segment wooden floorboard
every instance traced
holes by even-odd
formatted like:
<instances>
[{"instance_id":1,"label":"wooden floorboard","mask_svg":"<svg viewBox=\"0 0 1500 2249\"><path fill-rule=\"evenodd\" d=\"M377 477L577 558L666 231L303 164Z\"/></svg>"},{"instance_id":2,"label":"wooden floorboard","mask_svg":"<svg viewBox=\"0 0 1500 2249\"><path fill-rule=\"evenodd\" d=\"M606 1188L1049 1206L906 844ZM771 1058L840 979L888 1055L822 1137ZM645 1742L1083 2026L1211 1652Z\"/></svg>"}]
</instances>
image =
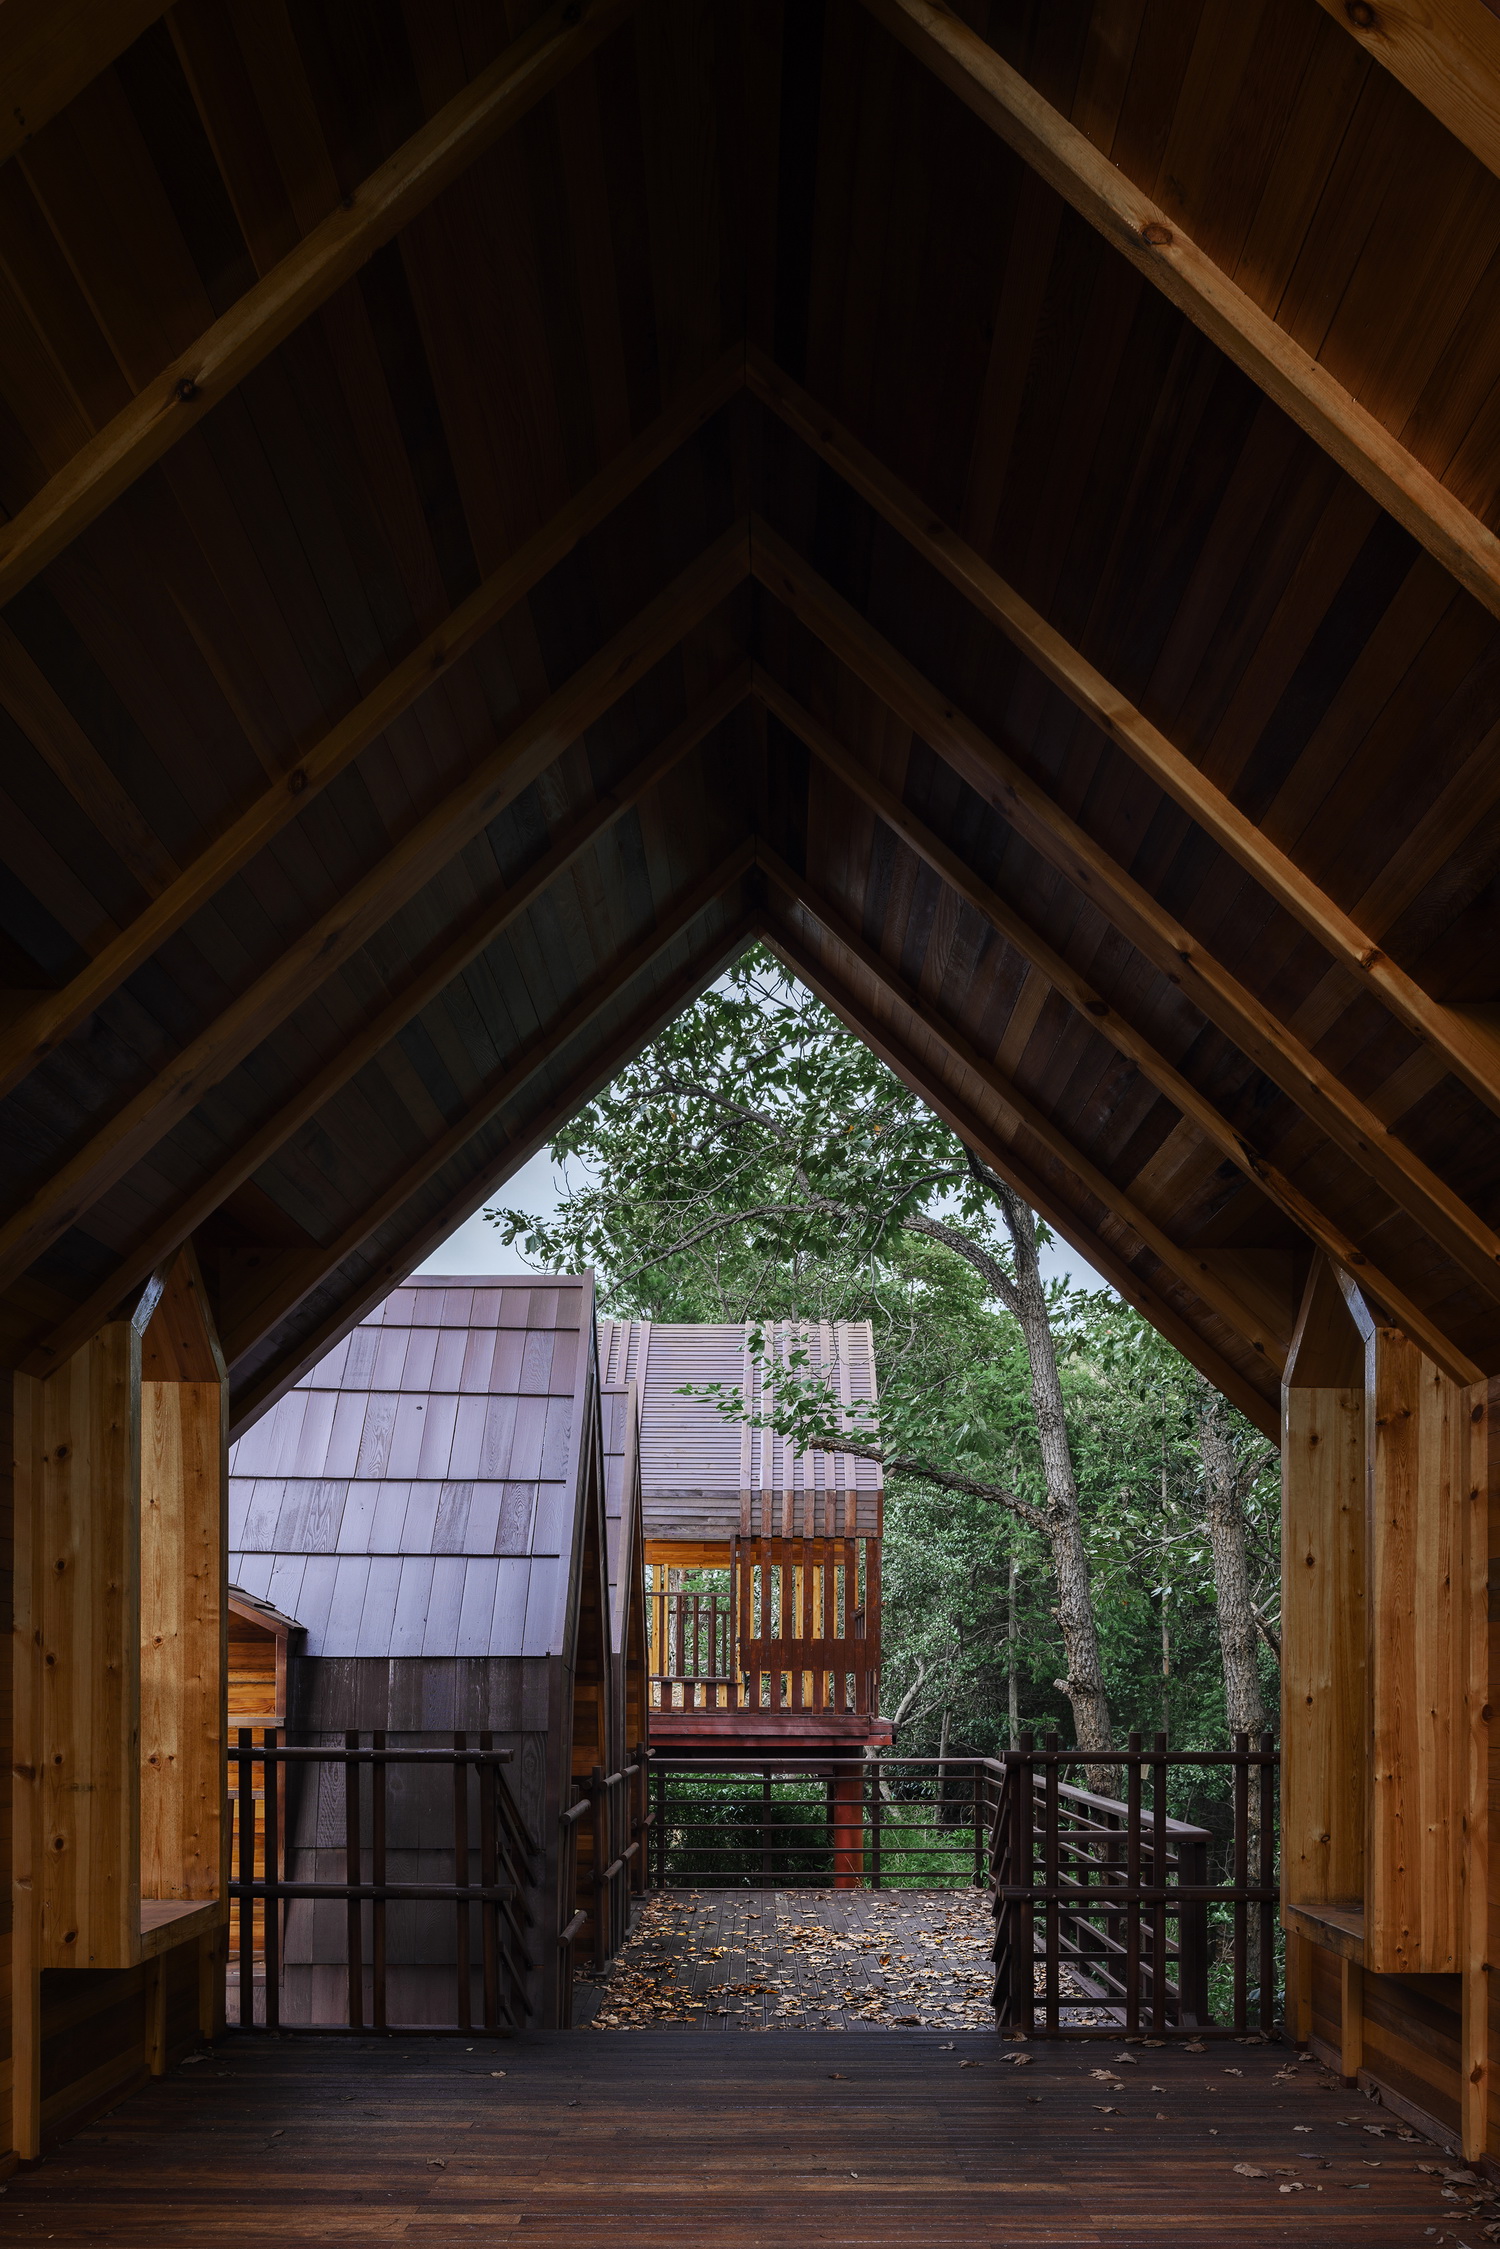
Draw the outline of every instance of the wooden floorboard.
<instances>
[{"instance_id":1,"label":"wooden floorboard","mask_svg":"<svg viewBox=\"0 0 1500 2249\"><path fill-rule=\"evenodd\" d=\"M503 2239L575 2249L621 2241L728 2248L997 2249L1009 2244L1085 2245L1368 2244L1480 2241L1442 2196L1444 2158L1374 2105L1328 2082L1279 2047L1219 2045L1201 2055L1101 2045L1033 2045L1023 2066L993 2033L898 2030L882 2036L775 2030L734 2039L662 2028L608 2037L577 2031L502 2042L232 2038L200 2062L177 2068L0 2191L0 2241L145 2249L416 2243L427 2249ZM1094 2076L1111 2067L1120 2089Z\"/></svg>"}]
</instances>

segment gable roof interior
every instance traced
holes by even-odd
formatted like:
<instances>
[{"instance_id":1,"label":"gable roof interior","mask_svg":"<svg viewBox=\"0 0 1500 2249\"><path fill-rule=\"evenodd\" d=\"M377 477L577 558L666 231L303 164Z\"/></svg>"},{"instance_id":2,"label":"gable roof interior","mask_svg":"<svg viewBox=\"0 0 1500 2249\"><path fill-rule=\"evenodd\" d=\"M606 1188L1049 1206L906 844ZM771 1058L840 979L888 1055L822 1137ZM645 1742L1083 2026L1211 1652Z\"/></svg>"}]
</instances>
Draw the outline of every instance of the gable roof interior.
<instances>
[{"instance_id":1,"label":"gable roof interior","mask_svg":"<svg viewBox=\"0 0 1500 2249\"><path fill-rule=\"evenodd\" d=\"M114 8L96 0L60 69L28 12L8 31L29 132L0 168L0 1088L0 1322L14 1363L50 1368L192 1231L223 1336L243 1430L756 933L769 942L1100 1270L1266 1429L1314 1242L1461 1380L1500 1369L1500 958L1493 943L1500 781L1490 730L1500 649L1500 179L1327 7L1277 0L1224 39L1225 8L862 0L605 0L547 10L430 5Z\"/></svg>"}]
</instances>

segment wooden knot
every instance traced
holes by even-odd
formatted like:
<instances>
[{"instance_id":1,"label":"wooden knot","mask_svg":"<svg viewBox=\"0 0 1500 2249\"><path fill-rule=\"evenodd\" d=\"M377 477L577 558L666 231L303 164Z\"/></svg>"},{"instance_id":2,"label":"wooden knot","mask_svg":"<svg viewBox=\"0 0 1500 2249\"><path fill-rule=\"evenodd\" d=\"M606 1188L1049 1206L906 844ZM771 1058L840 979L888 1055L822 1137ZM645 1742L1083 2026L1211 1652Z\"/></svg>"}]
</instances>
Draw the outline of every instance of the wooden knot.
<instances>
[{"instance_id":1,"label":"wooden knot","mask_svg":"<svg viewBox=\"0 0 1500 2249\"><path fill-rule=\"evenodd\" d=\"M1345 12L1352 25L1359 30L1369 30L1375 27L1377 21L1375 7L1370 4L1370 0L1345 0Z\"/></svg>"},{"instance_id":2,"label":"wooden knot","mask_svg":"<svg viewBox=\"0 0 1500 2249\"><path fill-rule=\"evenodd\" d=\"M1170 245L1174 239L1172 230L1162 222L1153 220L1147 223L1141 231L1143 241L1153 247L1164 247Z\"/></svg>"},{"instance_id":3,"label":"wooden knot","mask_svg":"<svg viewBox=\"0 0 1500 2249\"><path fill-rule=\"evenodd\" d=\"M174 387L173 395L180 403L189 403L197 399L200 394L198 384L193 378L185 376L178 380Z\"/></svg>"}]
</instances>

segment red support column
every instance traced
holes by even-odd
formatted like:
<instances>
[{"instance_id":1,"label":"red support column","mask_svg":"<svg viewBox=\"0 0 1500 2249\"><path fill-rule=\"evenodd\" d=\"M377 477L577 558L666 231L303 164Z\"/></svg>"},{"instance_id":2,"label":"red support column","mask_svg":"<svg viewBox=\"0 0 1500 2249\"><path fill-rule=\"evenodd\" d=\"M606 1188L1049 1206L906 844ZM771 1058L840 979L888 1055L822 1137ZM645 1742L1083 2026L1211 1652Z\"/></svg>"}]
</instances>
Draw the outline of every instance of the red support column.
<instances>
[{"instance_id":1,"label":"red support column","mask_svg":"<svg viewBox=\"0 0 1500 2249\"><path fill-rule=\"evenodd\" d=\"M833 1885L835 1889L854 1889L863 1885L865 1844L862 1771L857 1767L839 1772L830 1784L832 1841L833 1845Z\"/></svg>"}]
</instances>

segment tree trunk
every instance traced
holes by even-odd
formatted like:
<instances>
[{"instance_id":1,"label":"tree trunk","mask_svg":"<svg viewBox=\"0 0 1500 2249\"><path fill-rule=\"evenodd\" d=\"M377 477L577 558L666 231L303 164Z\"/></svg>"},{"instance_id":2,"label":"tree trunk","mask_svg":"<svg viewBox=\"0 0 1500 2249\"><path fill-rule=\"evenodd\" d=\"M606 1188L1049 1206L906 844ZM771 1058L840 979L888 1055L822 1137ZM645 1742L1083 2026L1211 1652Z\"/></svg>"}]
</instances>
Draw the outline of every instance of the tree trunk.
<instances>
[{"instance_id":1,"label":"tree trunk","mask_svg":"<svg viewBox=\"0 0 1500 2249\"><path fill-rule=\"evenodd\" d=\"M1048 1496L1048 1539L1058 1593L1057 1615L1067 1666L1067 1678L1059 1683L1072 1705L1077 1743L1085 1751L1112 1747L1111 1717L1104 1682L1076 1484L1067 1433L1055 1347L1039 1265L1032 1214L1018 1196L1005 1187L1003 1205L1014 1252L1018 1311L1028 1356L1033 1405Z\"/></svg>"},{"instance_id":2,"label":"tree trunk","mask_svg":"<svg viewBox=\"0 0 1500 2249\"><path fill-rule=\"evenodd\" d=\"M1266 1723L1256 1656L1258 1634L1250 1591L1239 1469L1231 1440L1228 1402L1206 1383L1200 1395L1198 1438L1204 1476L1206 1516L1215 1578L1217 1616L1229 1732L1258 1735Z\"/></svg>"}]
</instances>

